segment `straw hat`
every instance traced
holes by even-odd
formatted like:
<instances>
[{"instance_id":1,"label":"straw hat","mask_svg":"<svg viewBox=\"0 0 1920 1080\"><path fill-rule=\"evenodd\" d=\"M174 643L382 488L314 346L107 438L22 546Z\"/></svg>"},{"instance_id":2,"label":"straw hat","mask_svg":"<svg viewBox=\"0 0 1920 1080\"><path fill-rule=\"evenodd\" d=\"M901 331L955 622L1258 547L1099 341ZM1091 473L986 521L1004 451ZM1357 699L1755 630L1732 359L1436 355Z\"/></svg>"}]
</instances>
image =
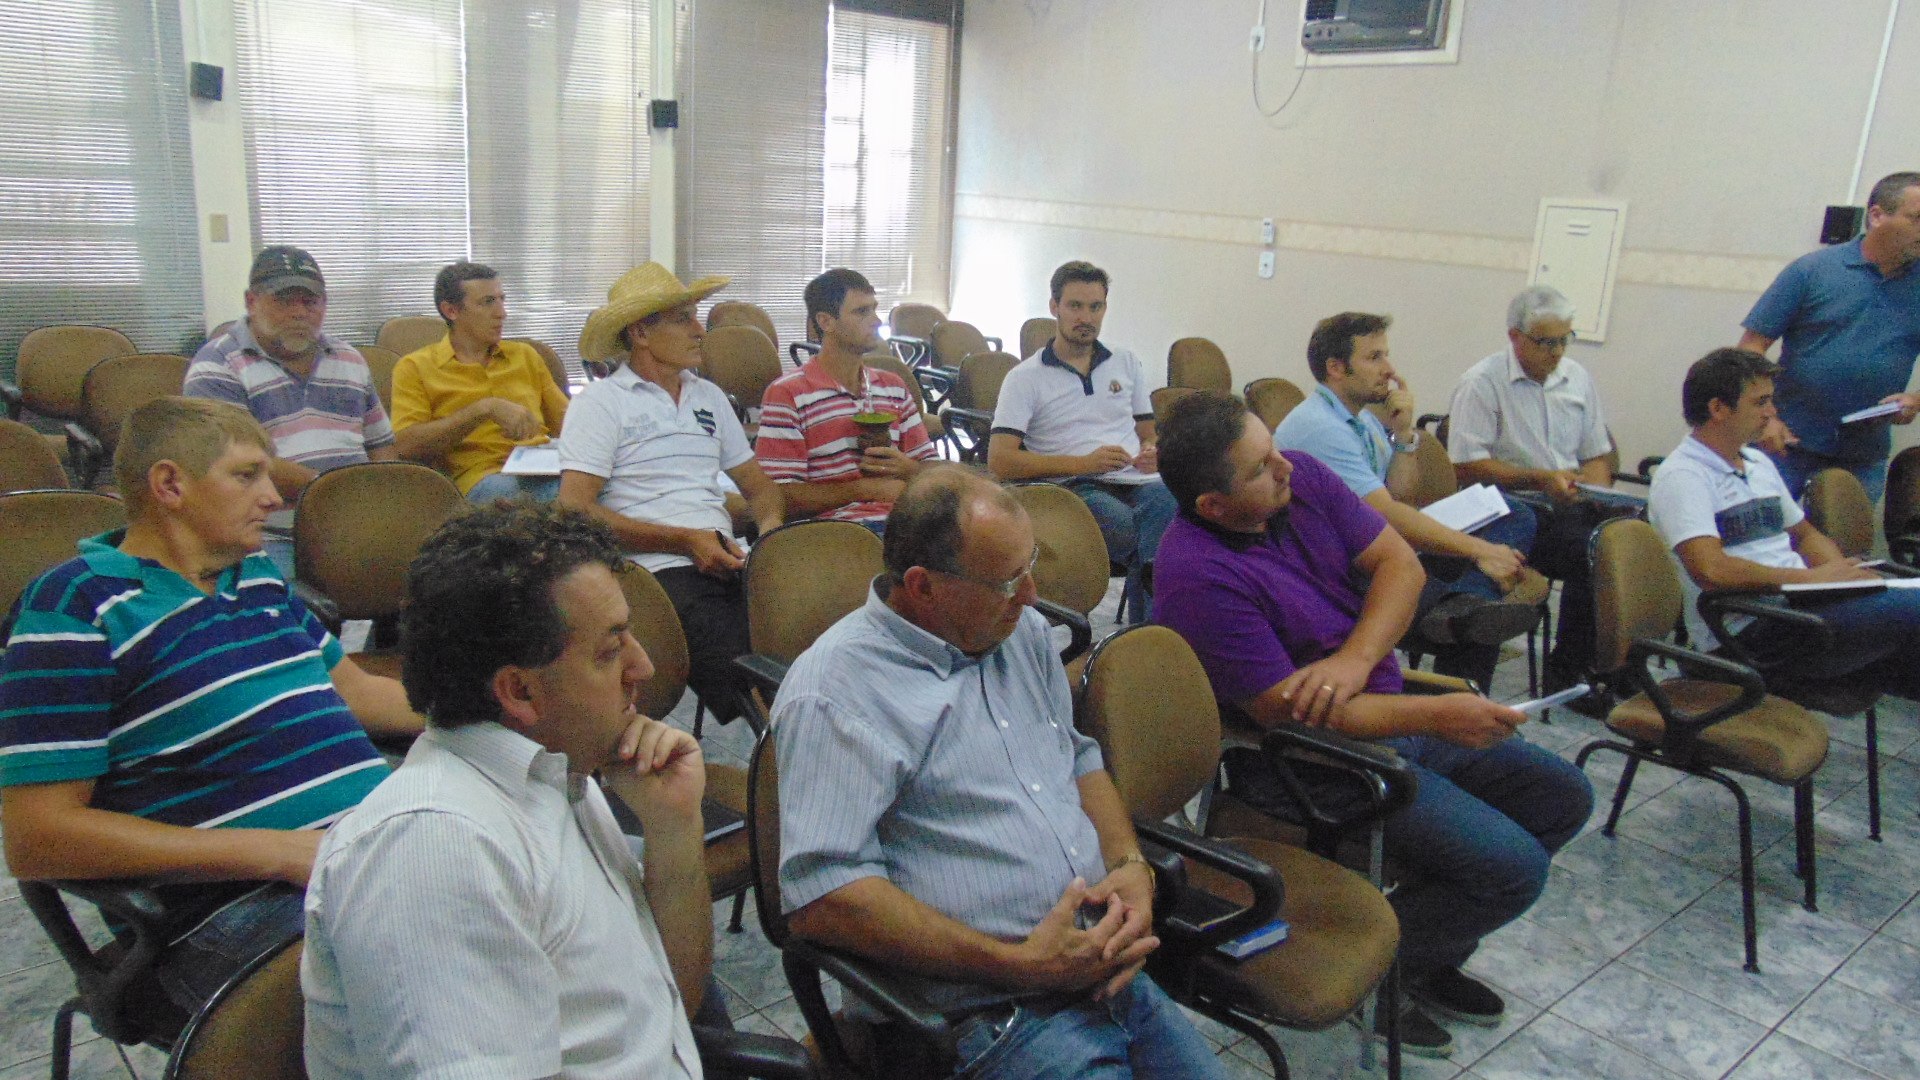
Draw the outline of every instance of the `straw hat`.
<instances>
[{"instance_id":1,"label":"straw hat","mask_svg":"<svg viewBox=\"0 0 1920 1080\"><path fill-rule=\"evenodd\" d=\"M593 312L587 319L579 340L579 354L588 361L610 360L627 352L620 342L621 331L643 318L706 297L729 283L730 278L719 276L701 278L690 285L680 282L670 270L655 261L624 273L608 291L608 303Z\"/></svg>"}]
</instances>

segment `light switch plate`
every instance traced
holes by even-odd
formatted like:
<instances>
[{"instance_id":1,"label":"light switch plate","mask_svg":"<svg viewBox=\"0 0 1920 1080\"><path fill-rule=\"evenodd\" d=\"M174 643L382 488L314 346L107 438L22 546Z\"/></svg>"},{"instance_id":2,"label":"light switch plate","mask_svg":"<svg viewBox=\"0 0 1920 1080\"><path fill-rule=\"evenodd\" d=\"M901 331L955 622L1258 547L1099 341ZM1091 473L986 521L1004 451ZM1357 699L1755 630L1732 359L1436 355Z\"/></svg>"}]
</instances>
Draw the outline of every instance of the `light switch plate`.
<instances>
[{"instance_id":1,"label":"light switch plate","mask_svg":"<svg viewBox=\"0 0 1920 1080\"><path fill-rule=\"evenodd\" d=\"M1275 256L1273 252L1268 251L1260 253L1258 265L1258 276L1264 279L1271 279L1275 273Z\"/></svg>"}]
</instances>

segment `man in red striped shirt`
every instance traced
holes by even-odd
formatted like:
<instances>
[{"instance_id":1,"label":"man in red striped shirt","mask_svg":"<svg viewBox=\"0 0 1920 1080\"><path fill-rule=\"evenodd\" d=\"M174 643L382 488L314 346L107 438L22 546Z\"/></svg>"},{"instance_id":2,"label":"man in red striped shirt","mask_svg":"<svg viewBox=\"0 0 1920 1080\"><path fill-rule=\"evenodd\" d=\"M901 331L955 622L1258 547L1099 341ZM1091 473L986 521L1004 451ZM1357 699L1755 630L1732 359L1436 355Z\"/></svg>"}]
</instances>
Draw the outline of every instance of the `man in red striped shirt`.
<instances>
[{"instance_id":1,"label":"man in red striped shirt","mask_svg":"<svg viewBox=\"0 0 1920 1080\"><path fill-rule=\"evenodd\" d=\"M810 281L804 293L810 327L822 350L796 371L772 383L764 392L755 454L765 474L781 485L790 519L814 517L853 521L880 533L893 501L924 461L935 456L913 394L897 375L864 365L863 355L880 347L876 293L866 278L851 269L833 268Z\"/></svg>"}]
</instances>

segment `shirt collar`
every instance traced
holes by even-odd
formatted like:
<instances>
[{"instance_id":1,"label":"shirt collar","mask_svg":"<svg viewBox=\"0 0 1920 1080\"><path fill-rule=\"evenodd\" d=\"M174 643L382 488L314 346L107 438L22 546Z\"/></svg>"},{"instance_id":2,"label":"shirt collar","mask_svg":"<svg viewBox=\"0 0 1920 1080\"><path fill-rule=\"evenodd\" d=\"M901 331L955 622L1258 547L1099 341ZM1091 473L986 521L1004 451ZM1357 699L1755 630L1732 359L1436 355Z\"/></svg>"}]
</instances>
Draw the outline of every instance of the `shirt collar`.
<instances>
[{"instance_id":1,"label":"shirt collar","mask_svg":"<svg viewBox=\"0 0 1920 1080\"><path fill-rule=\"evenodd\" d=\"M462 364L454 352L449 333L438 341L419 350L428 362L443 366L453 366ZM494 345L488 356L489 362L504 356L503 341Z\"/></svg>"},{"instance_id":2,"label":"shirt collar","mask_svg":"<svg viewBox=\"0 0 1920 1080\"><path fill-rule=\"evenodd\" d=\"M551 788L570 800L578 798L582 778L570 776L566 755L548 751L532 740L495 722L483 721L446 729L429 724L418 741L460 758L482 773L492 783L514 797L523 795L531 784Z\"/></svg>"},{"instance_id":3,"label":"shirt collar","mask_svg":"<svg viewBox=\"0 0 1920 1080\"><path fill-rule=\"evenodd\" d=\"M1183 509L1178 512L1179 516L1210 534L1225 547L1237 553L1242 553L1272 539L1278 529L1286 523L1289 512L1284 508L1268 520L1266 529L1258 533L1251 533L1228 529L1197 514Z\"/></svg>"},{"instance_id":4,"label":"shirt collar","mask_svg":"<svg viewBox=\"0 0 1920 1080\"><path fill-rule=\"evenodd\" d=\"M1729 475L1743 476L1755 466L1763 455L1752 446L1743 446L1740 451L1744 469L1735 469L1716 451L1701 441L1690 432L1679 446L1677 453L1694 459L1721 473Z\"/></svg>"},{"instance_id":5,"label":"shirt collar","mask_svg":"<svg viewBox=\"0 0 1920 1080\"><path fill-rule=\"evenodd\" d=\"M206 596L196 585L175 571L153 560L128 554L120 548L127 531L124 527L80 540L76 550L95 573L140 582L142 588L172 587ZM222 570L216 578L215 592L226 597L236 597L246 564L255 557L265 557L257 552Z\"/></svg>"},{"instance_id":6,"label":"shirt collar","mask_svg":"<svg viewBox=\"0 0 1920 1080\"><path fill-rule=\"evenodd\" d=\"M629 363L623 361L607 380L625 389L646 392L650 391L666 397L667 393L665 388L642 377L634 371ZM691 373L683 370L680 374L682 392L687 386Z\"/></svg>"},{"instance_id":7,"label":"shirt collar","mask_svg":"<svg viewBox=\"0 0 1920 1080\"><path fill-rule=\"evenodd\" d=\"M944 679L981 661L984 657L977 658L968 655L951 644L905 618L886 603L883 592L884 576L874 580L863 610L871 622L905 650L922 661ZM1005 646L1003 641L995 650Z\"/></svg>"},{"instance_id":8,"label":"shirt collar","mask_svg":"<svg viewBox=\"0 0 1920 1080\"><path fill-rule=\"evenodd\" d=\"M849 397L864 398L868 395L867 369L864 363L860 367L861 386L855 391L849 391L828 371L819 354L815 354L798 369L802 382L809 389L825 392L835 392Z\"/></svg>"},{"instance_id":9,"label":"shirt collar","mask_svg":"<svg viewBox=\"0 0 1920 1080\"><path fill-rule=\"evenodd\" d=\"M1042 364L1063 368L1078 377L1078 371L1059 358L1052 347L1052 341L1048 341L1043 347L1040 355ZM1113 354L1105 345L1097 340L1093 345L1089 373L1089 379L1093 369L1105 360L1110 358Z\"/></svg>"},{"instance_id":10,"label":"shirt collar","mask_svg":"<svg viewBox=\"0 0 1920 1080\"><path fill-rule=\"evenodd\" d=\"M1509 382L1525 381L1532 382L1531 377L1526 372L1518 359L1517 354L1510 343L1507 349L1507 371ZM1550 389L1559 385L1568 378L1565 368L1567 361L1564 356L1561 361L1540 385L1545 389Z\"/></svg>"},{"instance_id":11,"label":"shirt collar","mask_svg":"<svg viewBox=\"0 0 1920 1080\"><path fill-rule=\"evenodd\" d=\"M1841 259L1845 265L1854 266L1872 266L1878 273L1878 267L1864 256L1863 237L1857 237L1843 245Z\"/></svg>"},{"instance_id":12,"label":"shirt collar","mask_svg":"<svg viewBox=\"0 0 1920 1080\"><path fill-rule=\"evenodd\" d=\"M1349 409L1345 402L1324 383L1315 383L1315 394L1334 414L1338 419L1350 425L1362 422L1359 413Z\"/></svg>"}]
</instances>

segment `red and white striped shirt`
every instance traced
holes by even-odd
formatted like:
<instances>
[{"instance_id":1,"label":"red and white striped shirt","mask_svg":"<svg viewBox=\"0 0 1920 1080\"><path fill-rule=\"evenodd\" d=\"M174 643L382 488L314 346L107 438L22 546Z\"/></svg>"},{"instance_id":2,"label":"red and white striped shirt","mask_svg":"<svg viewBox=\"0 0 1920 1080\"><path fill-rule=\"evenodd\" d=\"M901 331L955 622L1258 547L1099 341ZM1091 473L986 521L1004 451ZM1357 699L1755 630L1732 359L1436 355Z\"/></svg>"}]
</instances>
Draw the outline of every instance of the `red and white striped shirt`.
<instances>
[{"instance_id":1,"label":"red and white striped shirt","mask_svg":"<svg viewBox=\"0 0 1920 1080\"><path fill-rule=\"evenodd\" d=\"M766 475L780 483L820 483L859 479L862 450L854 415L868 411L892 414L893 445L905 454L921 460L933 458L935 448L929 440L912 391L893 373L862 366L863 386L852 394L828 372L817 355L797 370L770 384L763 395L755 453ZM891 508L888 502L864 501L847 504L818 516L823 518L858 522L883 521Z\"/></svg>"}]
</instances>

